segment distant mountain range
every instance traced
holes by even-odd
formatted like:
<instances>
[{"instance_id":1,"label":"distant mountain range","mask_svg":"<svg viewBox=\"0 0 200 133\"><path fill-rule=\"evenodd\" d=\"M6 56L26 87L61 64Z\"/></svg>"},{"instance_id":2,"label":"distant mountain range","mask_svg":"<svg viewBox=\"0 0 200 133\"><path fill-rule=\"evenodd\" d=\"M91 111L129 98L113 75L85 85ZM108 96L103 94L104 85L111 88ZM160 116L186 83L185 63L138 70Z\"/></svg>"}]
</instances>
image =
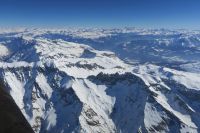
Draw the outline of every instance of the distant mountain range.
<instances>
[{"instance_id":1,"label":"distant mountain range","mask_svg":"<svg viewBox=\"0 0 200 133\"><path fill-rule=\"evenodd\" d=\"M5 91L12 97L26 119L36 133L80 133L132 133L141 132L158 133L162 132L171 133L177 132L186 133L186 132L193 133L200 132L200 62L200 31L174 30L160 29L156 30L150 29L125 28L119 29L22 29L0 29L0 76L5 87Z\"/></svg>"}]
</instances>

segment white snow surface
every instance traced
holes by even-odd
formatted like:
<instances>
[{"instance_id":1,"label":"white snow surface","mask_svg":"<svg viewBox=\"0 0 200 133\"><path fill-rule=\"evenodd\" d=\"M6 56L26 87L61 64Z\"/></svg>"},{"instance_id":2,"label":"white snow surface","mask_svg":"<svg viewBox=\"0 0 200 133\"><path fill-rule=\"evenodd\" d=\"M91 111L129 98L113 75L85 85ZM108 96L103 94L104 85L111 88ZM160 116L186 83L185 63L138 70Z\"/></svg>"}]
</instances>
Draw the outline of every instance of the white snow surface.
<instances>
[{"instance_id":1,"label":"white snow surface","mask_svg":"<svg viewBox=\"0 0 200 133\"><path fill-rule=\"evenodd\" d=\"M0 58L5 56L9 54L9 51L6 46L5 46L1 44L0 45Z\"/></svg>"}]
</instances>

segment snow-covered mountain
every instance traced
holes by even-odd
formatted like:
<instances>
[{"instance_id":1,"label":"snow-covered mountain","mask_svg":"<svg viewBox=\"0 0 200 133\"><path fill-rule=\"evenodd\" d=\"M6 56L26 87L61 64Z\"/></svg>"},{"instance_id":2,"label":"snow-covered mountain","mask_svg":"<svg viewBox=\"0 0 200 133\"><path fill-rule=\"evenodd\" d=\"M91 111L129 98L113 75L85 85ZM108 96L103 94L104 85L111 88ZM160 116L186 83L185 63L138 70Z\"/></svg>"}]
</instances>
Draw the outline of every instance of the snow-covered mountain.
<instances>
[{"instance_id":1,"label":"snow-covered mountain","mask_svg":"<svg viewBox=\"0 0 200 133\"><path fill-rule=\"evenodd\" d=\"M22 112L36 133L69 133L73 132L92 133L103 132L107 133L164 132L169 132L194 133L200 131L200 71L199 67L200 61L200 31L172 30L161 29L159 30L149 30L132 28L114 29L28 29L19 28L21 29L1 29L0 34L0 76L6 86L6 91L11 95Z\"/></svg>"}]
</instances>

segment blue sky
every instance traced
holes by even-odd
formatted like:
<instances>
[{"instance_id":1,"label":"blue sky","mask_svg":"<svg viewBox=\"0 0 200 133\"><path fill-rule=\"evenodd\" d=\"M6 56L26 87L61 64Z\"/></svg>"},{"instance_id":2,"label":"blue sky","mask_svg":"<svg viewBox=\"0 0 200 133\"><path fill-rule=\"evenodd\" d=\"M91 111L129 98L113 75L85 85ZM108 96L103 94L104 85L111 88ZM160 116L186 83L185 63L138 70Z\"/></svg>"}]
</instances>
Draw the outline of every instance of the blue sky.
<instances>
[{"instance_id":1,"label":"blue sky","mask_svg":"<svg viewBox=\"0 0 200 133\"><path fill-rule=\"evenodd\" d=\"M25 26L27 27L31 26L36 27L121 27L128 26L150 28L179 28L196 29L200 29L200 0L0 0L0 26L3 27Z\"/></svg>"}]
</instances>

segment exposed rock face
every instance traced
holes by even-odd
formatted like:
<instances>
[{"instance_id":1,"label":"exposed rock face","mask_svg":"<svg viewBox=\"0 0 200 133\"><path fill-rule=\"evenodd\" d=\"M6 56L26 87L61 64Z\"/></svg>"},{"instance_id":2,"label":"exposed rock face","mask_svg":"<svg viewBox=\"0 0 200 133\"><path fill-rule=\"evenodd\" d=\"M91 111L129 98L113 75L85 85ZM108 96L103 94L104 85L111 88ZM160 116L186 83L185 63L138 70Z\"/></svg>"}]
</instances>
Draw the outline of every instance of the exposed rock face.
<instances>
[{"instance_id":1,"label":"exposed rock face","mask_svg":"<svg viewBox=\"0 0 200 133\"><path fill-rule=\"evenodd\" d=\"M3 133L33 133L33 131L31 127L23 115L18 107L15 103L15 102L12 98L4 89L5 89L1 83L0 88L0 126L0 132Z\"/></svg>"}]
</instances>

